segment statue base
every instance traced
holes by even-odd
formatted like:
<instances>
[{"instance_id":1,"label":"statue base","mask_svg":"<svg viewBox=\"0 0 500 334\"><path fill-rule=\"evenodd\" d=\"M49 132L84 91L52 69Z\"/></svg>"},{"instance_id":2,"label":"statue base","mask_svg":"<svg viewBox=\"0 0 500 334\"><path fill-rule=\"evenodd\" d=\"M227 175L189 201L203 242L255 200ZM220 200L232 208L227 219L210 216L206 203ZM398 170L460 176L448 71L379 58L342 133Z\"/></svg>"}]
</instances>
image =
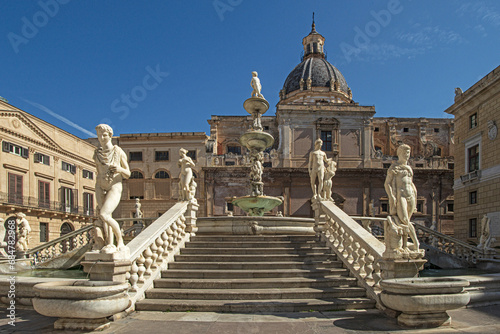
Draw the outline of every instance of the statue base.
<instances>
[{"instance_id":1,"label":"statue base","mask_svg":"<svg viewBox=\"0 0 500 334\"><path fill-rule=\"evenodd\" d=\"M410 278L417 277L420 270L422 270L424 265L428 261L424 259L409 259L405 260L401 259L400 260L394 259L383 259L378 263L380 264L381 272L382 279L403 278Z\"/></svg>"},{"instance_id":2,"label":"statue base","mask_svg":"<svg viewBox=\"0 0 500 334\"><path fill-rule=\"evenodd\" d=\"M126 250L110 253L98 252L94 251L85 253L84 259L81 263L84 269L84 272L88 274L91 281L103 281L124 282L128 279L126 276L131 269L130 252L127 246Z\"/></svg>"}]
</instances>

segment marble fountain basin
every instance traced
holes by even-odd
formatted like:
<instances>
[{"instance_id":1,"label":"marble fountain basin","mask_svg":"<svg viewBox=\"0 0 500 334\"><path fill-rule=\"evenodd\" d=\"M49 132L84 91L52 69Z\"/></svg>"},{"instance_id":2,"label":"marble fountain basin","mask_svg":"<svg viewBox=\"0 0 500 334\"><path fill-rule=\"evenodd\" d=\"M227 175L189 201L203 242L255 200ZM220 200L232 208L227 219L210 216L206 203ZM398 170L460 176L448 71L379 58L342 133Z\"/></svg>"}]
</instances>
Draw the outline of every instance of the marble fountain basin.
<instances>
[{"instance_id":1,"label":"marble fountain basin","mask_svg":"<svg viewBox=\"0 0 500 334\"><path fill-rule=\"evenodd\" d=\"M129 287L127 283L123 283L107 281L88 281L77 280L73 281L62 281L48 282L36 284L33 288L39 297L33 299L33 306L36 311L44 316L66 318L90 319L105 318L125 310L129 306L130 302L127 291Z\"/></svg>"},{"instance_id":2,"label":"marble fountain basin","mask_svg":"<svg viewBox=\"0 0 500 334\"><path fill-rule=\"evenodd\" d=\"M240 138L239 141L241 145L250 149L255 149L259 151L263 151L268 147L272 146L274 142L273 136L265 132L256 130L246 131Z\"/></svg>"},{"instance_id":3,"label":"marble fountain basin","mask_svg":"<svg viewBox=\"0 0 500 334\"><path fill-rule=\"evenodd\" d=\"M267 212L271 210L282 203L283 201L281 198L269 196L242 196L244 197L233 198L232 203L251 215L252 216L263 216L265 212Z\"/></svg>"},{"instance_id":4,"label":"marble fountain basin","mask_svg":"<svg viewBox=\"0 0 500 334\"><path fill-rule=\"evenodd\" d=\"M436 327L451 324L451 319L446 311L459 308L468 304L470 300L470 296L468 292L463 289L471 284L467 280L459 278L441 277L427 277L423 278L406 278L390 279L381 281L380 285L383 291L380 295L381 302L387 307L394 310L402 312L398 319L398 323L403 326L424 328L431 327Z\"/></svg>"}]
</instances>

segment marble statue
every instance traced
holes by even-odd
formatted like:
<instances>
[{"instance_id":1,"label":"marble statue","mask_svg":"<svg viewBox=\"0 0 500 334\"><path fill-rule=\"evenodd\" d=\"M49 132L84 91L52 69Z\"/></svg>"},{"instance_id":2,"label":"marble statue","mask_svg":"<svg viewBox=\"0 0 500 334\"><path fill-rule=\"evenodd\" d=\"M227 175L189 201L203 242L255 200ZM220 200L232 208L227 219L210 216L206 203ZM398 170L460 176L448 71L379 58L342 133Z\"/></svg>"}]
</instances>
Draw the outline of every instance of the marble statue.
<instances>
[{"instance_id":1,"label":"marble statue","mask_svg":"<svg viewBox=\"0 0 500 334\"><path fill-rule=\"evenodd\" d=\"M396 237L402 236L402 246L405 251L409 250L407 243L408 235L413 242L412 251L419 251L419 243L416 232L410 220L412 214L416 211L417 197L417 190L413 182L413 173L412 168L407 164L410 157L410 147L405 144L401 144L397 150L398 159L388 170L384 186L389 199L390 211L390 217L397 226L401 227L401 232L398 228Z\"/></svg>"},{"instance_id":2,"label":"marble statue","mask_svg":"<svg viewBox=\"0 0 500 334\"><path fill-rule=\"evenodd\" d=\"M188 150L181 148L179 151L180 158L178 161L178 166L181 170L179 177L179 201L188 201L194 199L192 195L190 187L193 180L193 174L192 169L195 165L191 158L187 154Z\"/></svg>"},{"instance_id":3,"label":"marble statue","mask_svg":"<svg viewBox=\"0 0 500 334\"><path fill-rule=\"evenodd\" d=\"M134 213L135 218L141 218L143 217L143 213L141 209L141 205L140 200L139 198L136 198L135 209L135 215Z\"/></svg>"},{"instance_id":4,"label":"marble statue","mask_svg":"<svg viewBox=\"0 0 500 334\"><path fill-rule=\"evenodd\" d=\"M321 197L326 200L328 200L333 201L332 194L332 179L336 172L337 168L337 163L330 158L331 159L327 159L327 163L325 171L322 193Z\"/></svg>"},{"instance_id":5,"label":"marble statue","mask_svg":"<svg viewBox=\"0 0 500 334\"><path fill-rule=\"evenodd\" d=\"M489 249L492 242L495 241L495 238L492 238L490 231L490 225L491 219L485 214L482 219L481 222L481 230L480 241L477 247L484 250Z\"/></svg>"},{"instance_id":6,"label":"marble statue","mask_svg":"<svg viewBox=\"0 0 500 334\"><path fill-rule=\"evenodd\" d=\"M100 250L105 253L112 253L126 249L120 227L117 221L113 219L112 214L120 202L123 187L122 180L129 178L131 174L127 160L127 156L121 148L112 144L112 140L113 130L109 125L101 124L95 127L100 147L95 150L94 155L94 160L96 164L97 173L96 182L96 200L99 220L95 221L96 225L96 229L102 229L106 245ZM114 237L116 237L117 245L114 245ZM95 231L94 235L99 235L99 231Z\"/></svg>"},{"instance_id":7,"label":"marble statue","mask_svg":"<svg viewBox=\"0 0 500 334\"><path fill-rule=\"evenodd\" d=\"M252 72L251 86L253 90L251 96L253 97L264 98L264 97L261 93L262 87L260 81L260 80L258 77L258 73L255 71Z\"/></svg>"},{"instance_id":8,"label":"marble statue","mask_svg":"<svg viewBox=\"0 0 500 334\"><path fill-rule=\"evenodd\" d=\"M15 247L17 251L24 251L24 252L28 250L28 244L29 242L28 235L31 231L31 228L26 218L25 214L20 212L16 214L17 232L17 242Z\"/></svg>"},{"instance_id":9,"label":"marble statue","mask_svg":"<svg viewBox=\"0 0 500 334\"><path fill-rule=\"evenodd\" d=\"M325 171L325 163L329 163L326 155L321 149L323 142L319 137L315 142L314 150L310 153L309 157L308 172L309 170L310 179L313 195L313 199L317 198L322 196L323 192L323 187ZM316 180L318 181L318 185L316 187Z\"/></svg>"}]
</instances>

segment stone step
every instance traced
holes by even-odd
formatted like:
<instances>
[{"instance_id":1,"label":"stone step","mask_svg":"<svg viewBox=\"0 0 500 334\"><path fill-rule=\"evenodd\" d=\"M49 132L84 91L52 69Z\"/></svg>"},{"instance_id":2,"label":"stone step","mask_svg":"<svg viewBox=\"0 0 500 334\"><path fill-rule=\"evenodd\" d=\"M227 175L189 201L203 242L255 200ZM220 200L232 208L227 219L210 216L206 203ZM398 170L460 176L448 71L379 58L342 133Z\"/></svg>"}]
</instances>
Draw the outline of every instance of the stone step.
<instances>
[{"instance_id":1,"label":"stone step","mask_svg":"<svg viewBox=\"0 0 500 334\"><path fill-rule=\"evenodd\" d=\"M191 241L185 246L191 248L240 248L238 247L247 248L264 248L262 247L271 248L295 248L302 249L300 248L321 247L325 247L325 243L323 242L312 241L306 242L280 241L273 241L272 243L263 241L223 241L219 242L201 241Z\"/></svg>"},{"instance_id":2,"label":"stone step","mask_svg":"<svg viewBox=\"0 0 500 334\"><path fill-rule=\"evenodd\" d=\"M322 277L335 275L346 276L349 274L349 270L342 268L333 268L331 269L317 269L313 270L291 269L251 270L208 270L204 269L200 270L195 270L191 269L185 270L179 270L171 269L162 272L162 278L183 278L202 279L225 278L274 278L297 277Z\"/></svg>"},{"instance_id":3,"label":"stone step","mask_svg":"<svg viewBox=\"0 0 500 334\"><path fill-rule=\"evenodd\" d=\"M244 300L295 299L320 299L345 297L366 297L366 291L360 287L348 287L336 288L331 288L318 289L310 288L294 288L282 289L278 288L260 289L233 289L229 290L225 289L153 289L146 292L146 298L158 299L211 300Z\"/></svg>"},{"instance_id":4,"label":"stone step","mask_svg":"<svg viewBox=\"0 0 500 334\"><path fill-rule=\"evenodd\" d=\"M341 261L317 261L315 262L310 262L306 264L299 262L175 262L169 263L169 269L198 269L213 270L217 269L224 270L232 270L243 269L248 270L271 269L319 269L340 268L344 267Z\"/></svg>"},{"instance_id":5,"label":"stone step","mask_svg":"<svg viewBox=\"0 0 500 334\"><path fill-rule=\"evenodd\" d=\"M198 242L202 241L209 242L256 242L270 242L270 243L278 241L308 242L319 242L319 240L316 236L310 235L245 235L200 235L198 234L192 238L192 242Z\"/></svg>"},{"instance_id":6,"label":"stone step","mask_svg":"<svg viewBox=\"0 0 500 334\"><path fill-rule=\"evenodd\" d=\"M304 255L309 254L326 254L330 253L330 249L327 247L315 247L295 249L296 248L249 248L245 247L233 248L192 248L189 246L182 249L180 253L181 255L202 254L235 254L233 255L242 254L269 254L267 255L276 254L300 254Z\"/></svg>"},{"instance_id":7,"label":"stone step","mask_svg":"<svg viewBox=\"0 0 500 334\"><path fill-rule=\"evenodd\" d=\"M282 278L246 278L220 279L200 279L178 278L161 278L154 281L154 288L196 289L242 289L281 288L321 288L351 286L357 286L356 278L345 276L333 275L335 276L329 276L313 278L302 277Z\"/></svg>"},{"instance_id":8,"label":"stone step","mask_svg":"<svg viewBox=\"0 0 500 334\"><path fill-rule=\"evenodd\" d=\"M247 313L288 312L319 311L336 311L350 309L362 309L373 308L375 303L372 299L359 297L357 298L340 298L318 299L285 299L277 300L273 299L267 300L237 300L233 301L221 300L176 300L154 299L147 299L140 301L136 304L136 311L142 311L186 312L188 311L211 312L224 312Z\"/></svg>"},{"instance_id":9,"label":"stone step","mask_svg":"<svg viewBox=\"0 0 500 334\"><path fill-rule=\"evenodd\" d=\"M191 262L255 262L259 261L268 262L277 261L275 262L292 261L307 263L321 261L335 260L336 256L332 254L314 253L308 255L290 254L283 254L269 255L265 254L259 255L245 255L239 254L237 255L221 254L216 255L210 254L185 255L181 254L175 256L175 261L184 262L184 261Z\"/></svg>"}]
</instances>

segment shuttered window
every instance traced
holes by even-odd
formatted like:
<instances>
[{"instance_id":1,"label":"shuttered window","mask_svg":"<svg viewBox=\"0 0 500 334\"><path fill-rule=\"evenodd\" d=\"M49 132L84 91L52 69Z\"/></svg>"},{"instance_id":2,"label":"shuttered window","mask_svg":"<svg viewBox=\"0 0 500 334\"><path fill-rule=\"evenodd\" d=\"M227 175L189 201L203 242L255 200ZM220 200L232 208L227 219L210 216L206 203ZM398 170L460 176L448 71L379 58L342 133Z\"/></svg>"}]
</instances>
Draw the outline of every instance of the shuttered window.
<instances>
[{"instance_id":1,"label":"shuttered window","mask_svg":"<svg viewBox=\"0 0 500 334\"><path fill-rule=\"evenodd\" d=\"M9 173L8 176L8 199L9 203L18 204L22 205L23 203L23 177L24 176L11 173Z\"/></svg>"},{"instance_id":2,"label":"shuttered window","mask_svg":"<svg viewBox=\"0 0 500 334\"><path fill-rule=\"evenodd\" d=\"M39 191L39 206L43 208L49 208L50 206L50 183L42 181L38 181Z\"/></svg>"}]
</instances>

